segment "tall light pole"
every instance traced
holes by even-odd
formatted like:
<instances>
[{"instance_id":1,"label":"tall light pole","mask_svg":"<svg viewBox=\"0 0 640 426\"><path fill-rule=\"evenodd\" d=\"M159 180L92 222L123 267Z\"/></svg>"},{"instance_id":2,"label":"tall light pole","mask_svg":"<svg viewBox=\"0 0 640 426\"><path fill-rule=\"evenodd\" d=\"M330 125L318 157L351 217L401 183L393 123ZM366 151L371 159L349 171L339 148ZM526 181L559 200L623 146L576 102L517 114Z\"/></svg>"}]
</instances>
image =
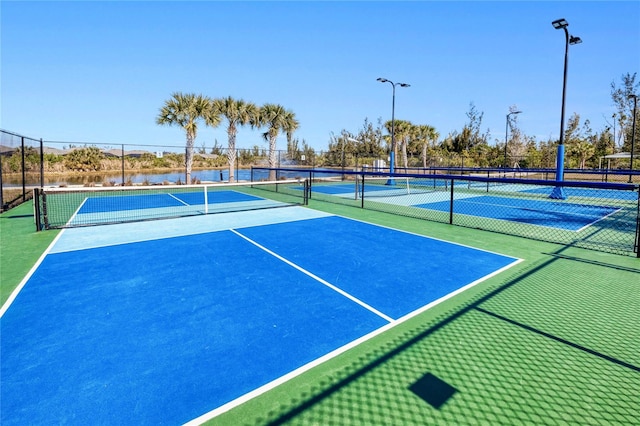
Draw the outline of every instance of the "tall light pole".
<instances>
[{"instance_id":1,"label":"tall light pole","mask_svg":"<svg viewBox=\"0 0 640 426\"><path fill-rule=\"evenodd\" d=\"M395 83L387 79L383 78L377 78L377 81L384 83L388 82L392 85L393 89L392 102L392 117L391 124L392 122L391 137L391 141L390 164L390 174L393 175L395 168L395 133L394 129L395 117L394 118L395 110L395 90L396 86L405 87L410 87L410 85L405 83ZM387 185L394 185L394 181L391 177L387 182Z\"/></svg>"},{"instance_id":2,"label":"tall light pole","mask_svg":"<svg viewBox=\"0 0 640 426\"><path fill-rule=\"evenodd\" d=\"M637 95L633 94L628 96L629 99L633 99L634 103L633 113L632 134L632 138L630 156L630 173L628 183L632 183L633 168L634 152L635 139L636 129L636 115L637 99Z\"/></svg>"},{"instance_id":3,"label":"tall light pole","mask_svg":"<svg viewBox=\"0 0 640 426\"><path fill-rule=\"evenodd\" d=\"M615 142L616 134L616 126L615 128L616 123L615 121L616 117L616 113L615 112L612 116L613 126L613 149L612 154L615 154L616 148L616 140Z\"/></svg>"},{"instance_id":4,"label":"tall light pole","mask_svg":"<svg viewBox=\"0 0 640 426\"><path fill-rule=\"evenodd\" d=\"M567 29L569 23L564 19L559 19L552 22L553 28L564 30L566 43L565 44L564 69L562 101L561 118L559 142L557 154L556 169L556 181L559 182L563 181L564 171L564 155L565 151L564 140L564 124L565 108L566 92L567 70L569 45L578 44L583 41L578 37L570 36ZM549 198L560 199L566 199L563 186L556 186L552 192Z\"/></svg>"},{"instance_id":5,"label":"tall light pole","mask_svg":"<svg viewBox=\"0 0 640 426\"><path fill-rule=\"evenodd\" d=\"M511 115L519 114L523 111L517 111L511 112L506 115L506 127L505 138L504 159L504 163L505 173L506 175L507 161L507 146L508 136L509 120Z\"/></svg>"}]
</instances>

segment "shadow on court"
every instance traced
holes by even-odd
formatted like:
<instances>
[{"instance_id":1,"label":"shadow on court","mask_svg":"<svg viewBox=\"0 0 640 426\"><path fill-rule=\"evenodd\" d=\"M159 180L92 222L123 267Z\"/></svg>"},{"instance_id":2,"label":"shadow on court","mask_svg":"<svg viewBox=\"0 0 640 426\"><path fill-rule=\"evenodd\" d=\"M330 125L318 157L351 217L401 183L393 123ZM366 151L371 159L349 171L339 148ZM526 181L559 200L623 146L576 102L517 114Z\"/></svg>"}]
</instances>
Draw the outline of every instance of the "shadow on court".
<instances>
[{"instance_id":1,"label":"shadow on court","mask_svg":"<svg viewBox=\"0 0 640 426\"><path fill-rule=\"evenodd\" d=\"M640 403L631 396L640 384L640 344L628 342L629 333L634 333L639 295L632 283L639 282L640 271L562 254L570 247L565 247L510 277L499 287L483 292L454 312L435 319L424 327L411 330L353 363L335 377L328 376L313 384L308 391L255 419L255 424L386 424L393 419L393 424L461 424L473 419L481 423L537 423L550 421L588 423L632 422L631 413L640 411ZM602 276L585 283L583 274L573 281L563 278L563 286L572 287L554 290L553 275L561 271L568 274L585 264L603 271ZM613 275L619 278L617 284L610 281ZM621 312L612 311L622 302Z\"/></svg>"}]
</instances>

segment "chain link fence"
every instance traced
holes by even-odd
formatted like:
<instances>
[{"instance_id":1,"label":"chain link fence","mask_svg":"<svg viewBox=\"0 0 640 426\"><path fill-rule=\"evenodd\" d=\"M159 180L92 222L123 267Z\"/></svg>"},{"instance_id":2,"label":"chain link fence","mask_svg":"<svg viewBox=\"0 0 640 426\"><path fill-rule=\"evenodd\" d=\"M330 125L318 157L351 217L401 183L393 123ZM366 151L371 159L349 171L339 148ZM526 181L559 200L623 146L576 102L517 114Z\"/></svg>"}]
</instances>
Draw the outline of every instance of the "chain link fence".
<instances>
[{"instance_id":1,"label":"chain link fence","mask_svg":"<svg viewBox=\"0 0 640 426\"><path fill-rule=\"evenodd\" d=\"M32 198L32 189L42 184L41 178L43 174L42 169L43 164L42 149L42 141L3 130L0 133L0 212L22 203Z\"/></svg>"},{"instance_id":2,"label":"chain link fence","mask_svg":"<svg viewBox=\"0 0 640 426\"><path fill-rule=\"evenodd\" d=\"M132 144L78 142L44 140L26 136L0 129L0 180L1 208L5 210L30 198L33 188L41 186L114 186L182 184L186 183L184 145ZM395 169L397 173L501 177L546 180L555 180L554 153L548 150L537 159L509 157L509 163L528 167L503 168L504 157L474 159L468 155L431 151L425 155L408 155L406 162L399 155ZM250 149L238 149L235 162L230 168L226 148L216 146L196 146L190 183L261 180L267 179L269 175L260 177L251 175L251 167L269 167L269 153L266 147L255 146ZM278 168L293 167L338 170L342 173L354 171L380 172L389 171L389 157L368 153L354 153L341 150L319 151L307 148L303 150L277 150L275 163ZM640 171L617 169L629 165L626 159L601 161L602 169L565 169L565 180L640 183ZM568 155L567 164L572 164Z\"/></svg>"},{"instance_id":3,"label":"chain link fence","mask_svg":"<svg viewBox=\"0 0 640 426\"><path fill-rule=\"evenodd\" d=\"M277 169L278 179L291 178L310 179L310 200L334 203L449 224L618 254L638 256L640 214L639 185L624 183L549 181L513 178L430 174L416 174L342 171L328 170ZM253 169L255 177L267 172L263 169Z\"/></svg>"}]
</instances>

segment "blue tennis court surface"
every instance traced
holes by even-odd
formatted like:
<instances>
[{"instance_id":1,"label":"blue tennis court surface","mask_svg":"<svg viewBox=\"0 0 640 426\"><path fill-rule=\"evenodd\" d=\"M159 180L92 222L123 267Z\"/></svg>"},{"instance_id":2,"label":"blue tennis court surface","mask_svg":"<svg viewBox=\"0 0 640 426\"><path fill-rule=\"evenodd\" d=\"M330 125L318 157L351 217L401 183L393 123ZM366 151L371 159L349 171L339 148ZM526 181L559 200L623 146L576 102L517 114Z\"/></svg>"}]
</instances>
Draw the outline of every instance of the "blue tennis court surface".
<instances>
[{"instance_id":1,"label":"blue tennis court surface","mask_svg":"<svg viewBox=\"0 0 640 426\"><path fill-rule=\"evenodd\" d=\"M544 201L535 201L524 199L490 196L480 196L476 197L462 198L454 200L454 213L485 217L489 218L519 222L574 231L578 231L615 212L620 209L614 207L568 203L564 202ZM417 207L446 212L450 211L450 200L415 205Z\"/></svg>"},{"instance_id":2,"label":"blue tennis court surface","mask_svg":"<svg viewBox=\"0 0 640 426\"><path fill-rule=\"evenodd\" d=\"M93 197L87 198L78 212L78 214L89 214L103 212L109 212L125 210L135 210L186 206L205 205L205 197L203 192L177 192L175 193L111 196ZM209 191L207 195L207 204L211 204L252 201L261 200L261 198L235 191Z\"/></svg>"},{"instance_id":3,"label":"blue tennis court surface","mask_svg":"<svg viewBox=\"0 0 640 426\"><path fill-rule=\"evenodd\" d=\"M205 199L204 191L187 192L183 191L176 191L168 193L137 194L133 195L102 194L85 198L82 203L68 223L73 226L80 226L84 224L97 224L114 223L159 218L163 218L205 214L215 212L229 212L238 210L259 209L286 206L286 203L231 190L218 190L208 189Z\"/></svg>"},{"instance_id":4,"label":"blue tennis court surface","mask_svg":"<svg viewBox=\"0 0 640 426\"><path fill-rule=\"evenodd\" d=\"M323 213L311 214L309 209L294 208L243 213L248 225L239 222L236 215L216 215L146 223L136 227L137 241L132 241L131 226L122 225L66 230L27 281L10 305L3 307L1 322L2 425L45 424L179 424L207 415L257 389L313 363L422 310L432 304L517 263L518 259ZM164 225L170 230L164 239L157 230ZM183 224L185 235L175 235L178 225ZM152 237L144 238L145 229L153 229ZM87 248L78 247L77 241L87 241ZM209 231L194 233L198 225ZM301 212L299 218L291 217L294 211Z\"/></svg>"},{"instance_id":5,"label":"blue tennis court surface","mask_svg":"<svg viewBox=\"0 0 640 426\"><path fill-rule=\"evenodd\" d=\"M618 191L603 189L581 188L569 187L565 187L564 190L565 195L570 198L574 197L597 198L604 199L621 200L636 201L638 198L637 192L631 191ZM536 188L522 191L522 192L538 194L551 194L552 190L551 188Z\"/></svg>"},{"instance_id":6,"label":"blue tennis court surface","mask_svg":"<svg viewBox=\"0 0 640 426\"><path fill-rule=\"evenodd\" d=\"M550 192L551 188L541 188L533 189L529 186L517 185L504 185L493 188L499 196L485 195L471 195L464 193L454 194L454 213L523 223L571 231L580 231L587 227L620 210L620 208L604 205L596 205L575 201L578 197L598 199L605 204L607 199L620 199L620 191L573 188L566 188L567 200L560 201L509 197L501 194L506 193L521 193L544 194ZM365 199L375 197L377 202L410 206L443 212L450 212L451 201L448 191L441 191L445 181L438 181L440 192L428 178L419 185L414 180L409 187L402 179L396 179L395 185L365 185ZM348 184L314 185L311 191L343 197L353 197L355 193L355 183ZM638 195L630 190L626 195L633 201ZM469 182L461 182L460 187L469 187ZM431 199L428 203L426 197Z\"/></svg>"},{"instance_id":7,"label":"blue tennis court surface","mask_svg":"<svg viewBox=\"0 0 640 426\"><path fill-rule=\"evenodd\" d=\"M355 194L356 188L355 182L344 184L333 184L327 185L317 184L313 185L312 190L314 192L333 195L340 195ZM398 193L406 194L411 191L407 189L406 180L398 178L393 185L373 184L365 184L365 193L387 192L391 195ZM414 190L417 188L423 189L436 188L436 184L430 181L425 181L423 182L412 182L411 185ZM437 187L444 187L446 183L439 181ZM358 191L361 191L361 187L358 187Z\"/></svg>"}]
</instances>

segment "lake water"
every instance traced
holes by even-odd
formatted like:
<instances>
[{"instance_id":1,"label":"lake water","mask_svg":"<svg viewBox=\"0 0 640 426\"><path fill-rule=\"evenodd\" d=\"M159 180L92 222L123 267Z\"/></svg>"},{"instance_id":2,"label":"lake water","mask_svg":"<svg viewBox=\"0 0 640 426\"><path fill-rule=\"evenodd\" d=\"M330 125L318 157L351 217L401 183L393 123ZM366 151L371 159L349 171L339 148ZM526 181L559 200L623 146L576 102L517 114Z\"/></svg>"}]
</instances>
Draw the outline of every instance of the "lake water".
<instances>
[{"instance_id":1,"label":"lake water","mask_svg":"<svg viewBox=\"0 0 640 426\"><path fill-rule=\"evenodd\" d=\"M122 173L95 173L78 176L69 176L45 175L45 186L78 185L111 183L122 184ZM154 184L185 182L185 171L163 173L125 172L124 178L125 182L130 181L135 184L149 183ZM216 182L229 181L229 170L202 170L192 171L192 179L197 179L203 182ZM22 175L3 176L3 187L22 186ZM235 173L235 181L252 181L252 169L238 169ZM308 172L303 170L288 172L280 171L278 176L292 179L308 177ZM268 180L268 170L253 170L253 181ZM40 186L40 180L37 174L27 174L26 179L26 186Z\"/></svg>"}]
</instances>

